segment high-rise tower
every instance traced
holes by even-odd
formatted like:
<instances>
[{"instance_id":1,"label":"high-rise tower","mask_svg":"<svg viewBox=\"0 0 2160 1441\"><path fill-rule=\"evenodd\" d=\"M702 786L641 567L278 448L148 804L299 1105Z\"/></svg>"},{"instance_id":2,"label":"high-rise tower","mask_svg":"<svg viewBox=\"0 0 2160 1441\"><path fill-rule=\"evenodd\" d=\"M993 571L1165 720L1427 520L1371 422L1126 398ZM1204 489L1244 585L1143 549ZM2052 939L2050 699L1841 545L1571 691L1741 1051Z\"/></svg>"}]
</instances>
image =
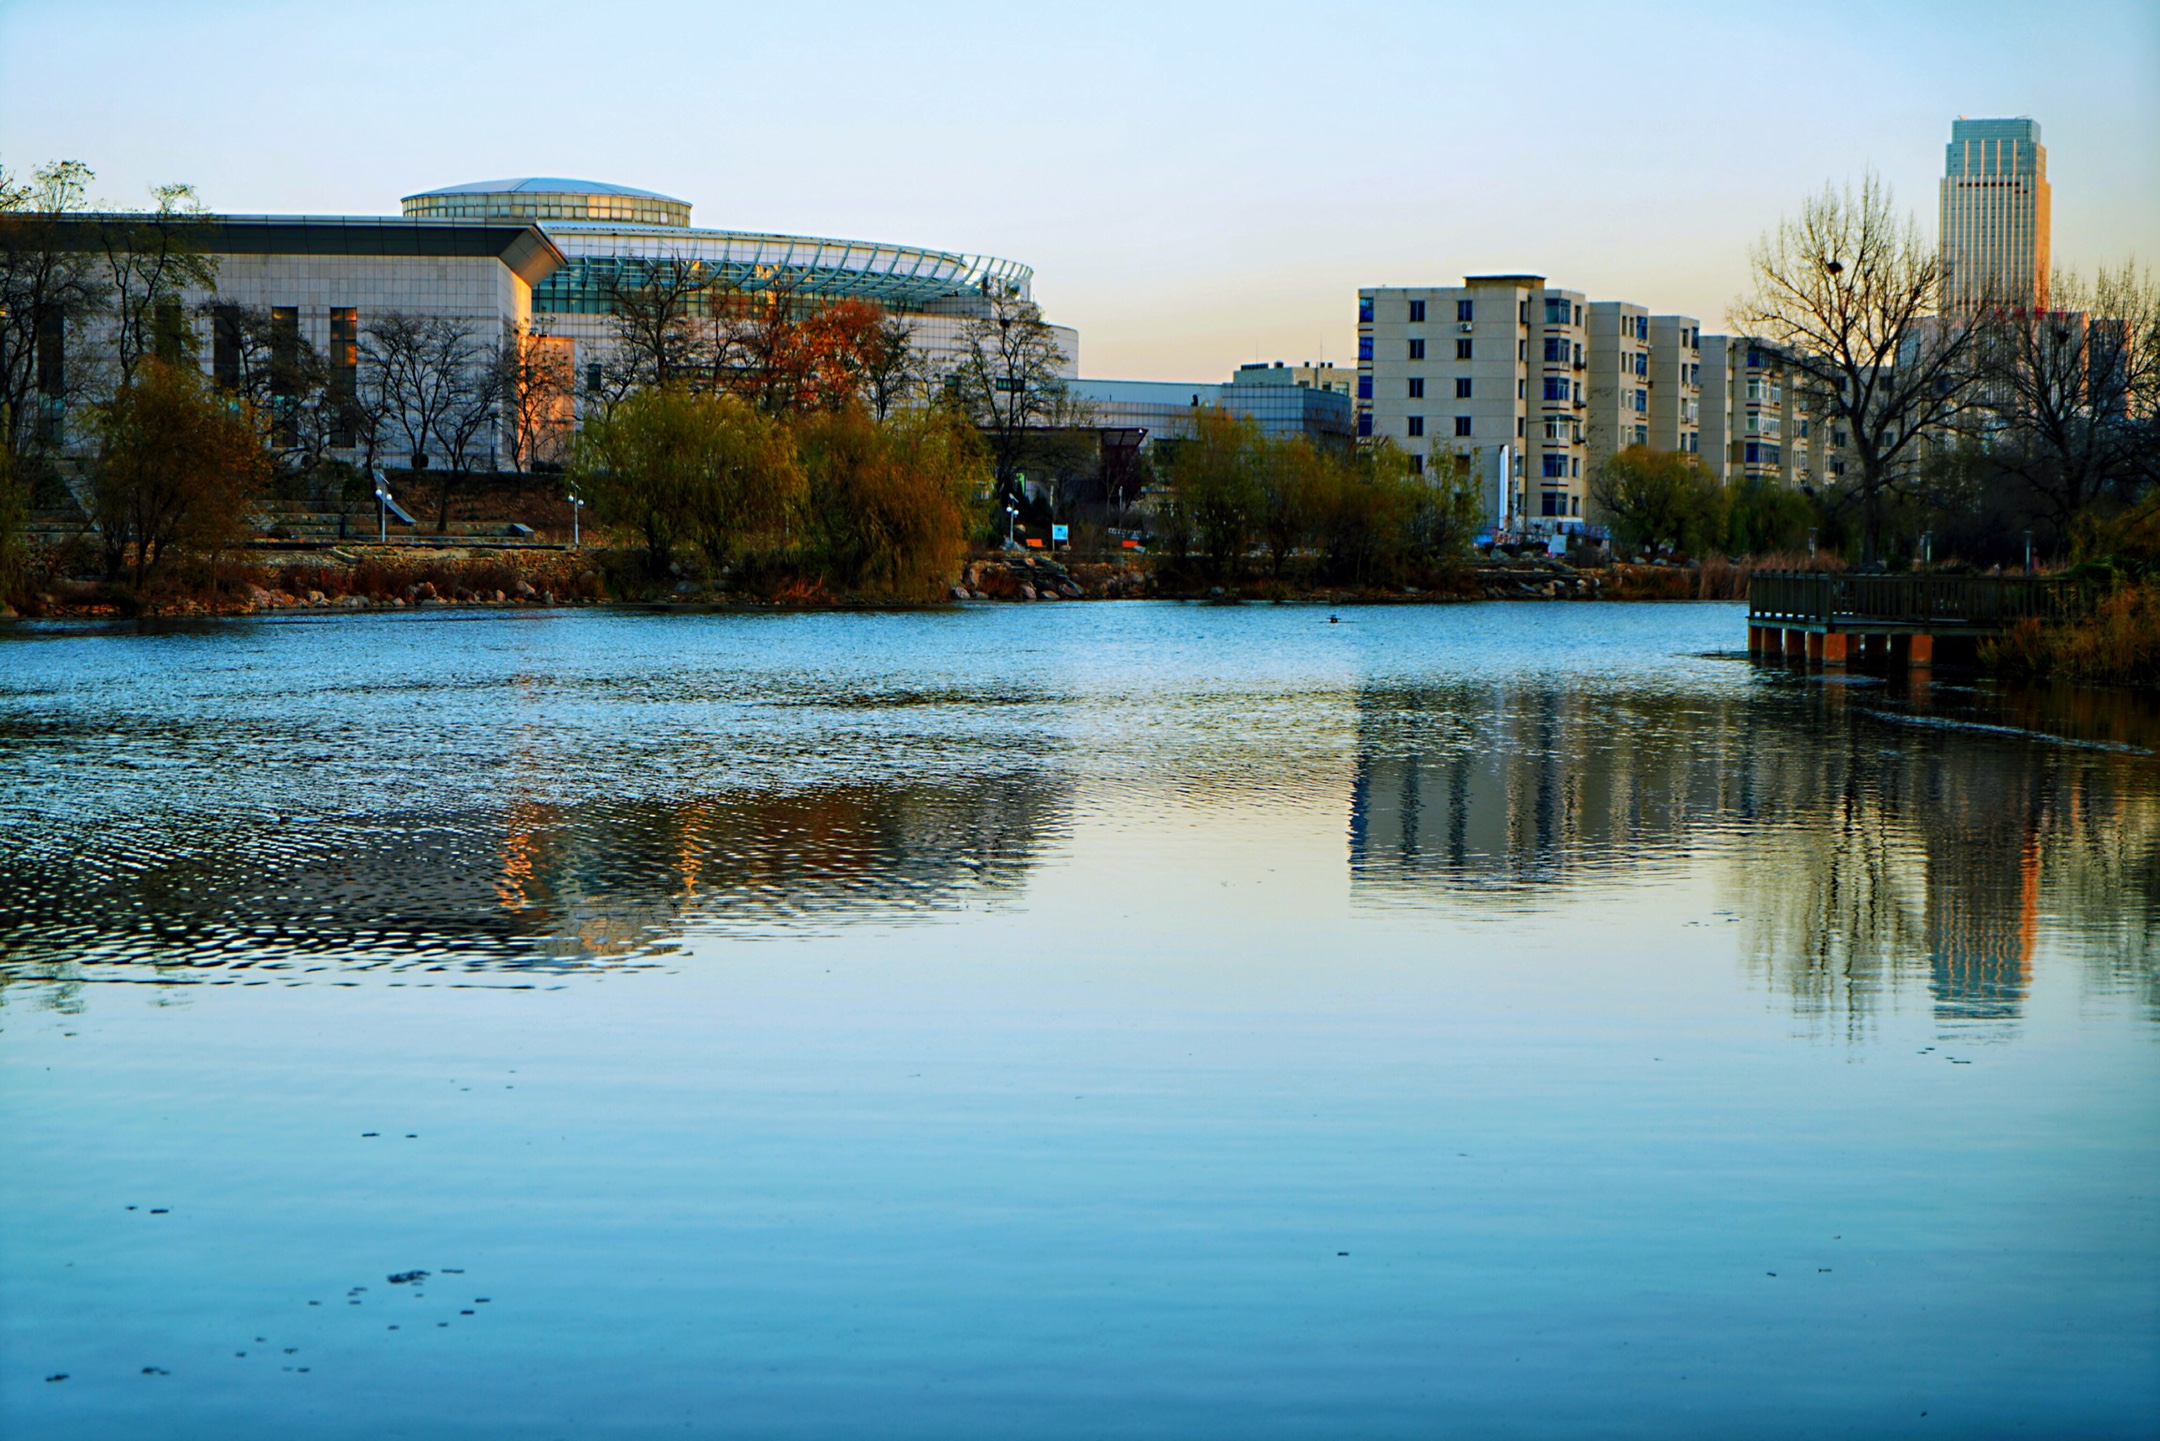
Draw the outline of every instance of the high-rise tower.
<instances>
[{"instance_id":1,"label":"high-rise tower","mask_svg":"<svg viewBox=\"0 0 2160 1441\"><path fill-rule=\"evenodd\" d=\"M1940 241L1947 309L1960 309L1983 303L2044 309L2048 299L2051 196L2039 123L2029 119L1959 119L1954 121L1940 197Z\"/></svg>"}]
</instances>

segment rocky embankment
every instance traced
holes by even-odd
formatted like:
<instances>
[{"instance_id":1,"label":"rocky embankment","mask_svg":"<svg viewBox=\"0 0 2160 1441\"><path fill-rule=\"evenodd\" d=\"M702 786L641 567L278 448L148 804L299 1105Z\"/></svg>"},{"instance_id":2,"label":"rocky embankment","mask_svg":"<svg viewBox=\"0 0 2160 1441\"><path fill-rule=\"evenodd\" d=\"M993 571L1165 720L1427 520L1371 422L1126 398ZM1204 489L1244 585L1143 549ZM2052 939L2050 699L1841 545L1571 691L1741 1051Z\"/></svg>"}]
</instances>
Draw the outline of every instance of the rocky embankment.
<instances>
[{"instance_id":1,"label":"rocky embankment","mask_svg":"<svg viewBox=\"0 0 2160 1441\"><path fill-rule=\"evenodd\" d=\"M1008 560L972 560L964 569L961 583L952 589L953 599L1040 601L1139 598L1152 594L1149 572L1136 566L1081 562L1069 566L1044 556L1020 555Z\"/></svg>"}]
</instances>

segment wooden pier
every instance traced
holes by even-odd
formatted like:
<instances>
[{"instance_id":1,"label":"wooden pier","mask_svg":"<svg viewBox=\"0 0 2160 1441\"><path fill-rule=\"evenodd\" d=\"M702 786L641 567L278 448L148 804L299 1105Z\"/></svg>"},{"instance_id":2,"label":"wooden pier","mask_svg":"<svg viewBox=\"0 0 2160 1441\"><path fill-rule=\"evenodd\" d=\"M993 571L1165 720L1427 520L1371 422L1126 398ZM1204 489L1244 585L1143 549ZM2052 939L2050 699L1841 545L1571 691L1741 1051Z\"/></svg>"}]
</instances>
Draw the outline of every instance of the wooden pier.
<instances>
[{"instance_id":1,"label":"wooden pier","mask_svg":"<svg viewBox=\"0 0 2160 1441\"><path fill-rule=\"evenodd\" d=\"M1756 572L1749 581L1748 647L1751 657L1835 667L1863 660L1915 667L1931 666L1944 646L1969 652L1980 639L2001 634L2025 619L2061 620L2087 613L2099 596L2092 584L2036 576L1926 575L1859 575L1846 573Z\"/></svg>"}]
</instances>

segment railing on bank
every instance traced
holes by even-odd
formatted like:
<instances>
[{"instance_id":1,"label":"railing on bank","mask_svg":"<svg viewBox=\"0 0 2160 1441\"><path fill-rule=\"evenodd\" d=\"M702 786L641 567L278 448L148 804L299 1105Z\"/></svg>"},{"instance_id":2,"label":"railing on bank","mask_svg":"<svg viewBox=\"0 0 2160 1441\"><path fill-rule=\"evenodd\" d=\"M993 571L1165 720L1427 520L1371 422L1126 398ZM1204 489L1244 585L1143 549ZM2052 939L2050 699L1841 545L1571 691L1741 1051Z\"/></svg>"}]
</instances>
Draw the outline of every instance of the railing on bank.
<instances>
[{"instance_id":1,"label":"railing on bank","mask_svg":"<svg viewBox=\"0 0 2160 1441\"><path fill-rule=\"evenodd\" d=\"M2060 620L2088 614L2104 590L2096 583L2034 576L1914 575L1874 575L1758 571L1749 580L1749 621L1755 625L1862 631L1877 627L1949 632L1989 632L2006 630L2023 619Z\"/></svg>"}]
</instances>

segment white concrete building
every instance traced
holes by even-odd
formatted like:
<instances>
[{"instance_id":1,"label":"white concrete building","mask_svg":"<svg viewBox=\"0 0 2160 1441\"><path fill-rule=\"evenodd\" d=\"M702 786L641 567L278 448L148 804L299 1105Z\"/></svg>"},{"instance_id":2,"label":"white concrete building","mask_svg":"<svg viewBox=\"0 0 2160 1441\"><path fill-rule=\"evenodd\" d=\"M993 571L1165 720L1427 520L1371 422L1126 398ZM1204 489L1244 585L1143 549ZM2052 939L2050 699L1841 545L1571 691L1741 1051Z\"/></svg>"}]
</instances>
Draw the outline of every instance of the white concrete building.
<instances>
[{"instance_id":1,"label":"white concrete building","mask_svg":"<svg viewBox=\"0 0 2160 1441\"><path fill-rule=\"evenodd\" d=\"M1421 471L1442 453L1462 458L1490 489L1490 519L1497 524L1543 529L1583 518L1587 492L1587 301L1581 293L1548 287L1540 275L1468 276L1460 287L1372 287L1360 290L1358 427L1361 437L1389 440L1407 451Z\"/></svg>"}]
</instances>

